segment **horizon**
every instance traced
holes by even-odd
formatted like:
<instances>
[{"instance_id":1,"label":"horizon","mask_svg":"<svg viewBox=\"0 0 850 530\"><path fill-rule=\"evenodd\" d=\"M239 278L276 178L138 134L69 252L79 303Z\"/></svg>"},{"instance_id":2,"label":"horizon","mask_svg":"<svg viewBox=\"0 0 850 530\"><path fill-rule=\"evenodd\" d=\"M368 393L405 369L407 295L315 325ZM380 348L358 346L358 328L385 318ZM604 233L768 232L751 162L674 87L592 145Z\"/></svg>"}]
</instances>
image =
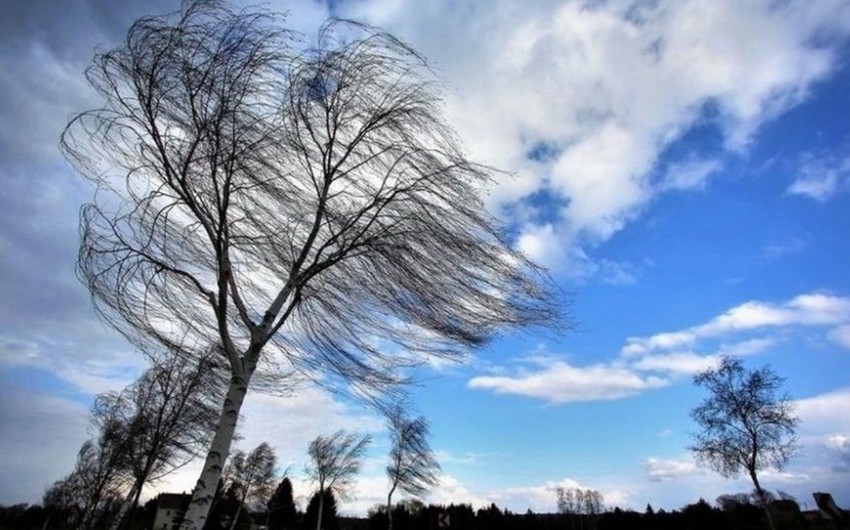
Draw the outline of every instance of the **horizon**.
<instances>
[{"instance_id":1,"label":"horizon","mask_svg":"<svg viewBox=\"0 0 850 530\"><path fill-rule=\"evenodd\" d=\"M814 508L812 492L830 492L839 506L850 507L850 287L850 207L850 2L844 0L735 1L545 0L524 6L517 2L334 0L305 2L271 0L269 9L288 12L287 26L304 34L304 47L327 16L356 19L386 29L426 56L439 76L446 114L474 160L510 172L486 191L486 206L505 226L516 248L548 269L555 286L570 296L576 330L535 334L523 330L502 335L463 364L436 362L418 369L411 403L431 422L431 444L442 467L440 483L424 504L470 503L475 509L493 504L517 512L555 513L557 487L600 490L608 507L677 510L702 498L712 504L718 495L752 491L747 479L728 480L697 464L688 449L695 426L688 413L707 395L691 379L726 354L740 357L749 369L770 365L795 401L801 450L783 472L761 472L764 488L795 495L803 509ZM80 0L61 11L45 0L7 5L0 40L0 178L0 504L39 503L45 488L72 470L78 449L88 435L88 409L95 394L125 387L146 367L144 357L97 319L84 286L74 277L79 206L92 199L93 189L65 163L56 144L69 116L98 104L83 75L95 47L117 46L135 18L177 9L178 0L153 0L144 6ZM311 487L302 478L309 440L342 428L374 436L351 498L339 501L340 514L362 514L387 496L384 469L389 448L384 419L373 411L312 385L285 399L249 391L234 451L267 442L277 451L281 471L288 468L301 506ZM200 468L195 462L144 493L191 491Z\"/></svg>"}]
</instances>

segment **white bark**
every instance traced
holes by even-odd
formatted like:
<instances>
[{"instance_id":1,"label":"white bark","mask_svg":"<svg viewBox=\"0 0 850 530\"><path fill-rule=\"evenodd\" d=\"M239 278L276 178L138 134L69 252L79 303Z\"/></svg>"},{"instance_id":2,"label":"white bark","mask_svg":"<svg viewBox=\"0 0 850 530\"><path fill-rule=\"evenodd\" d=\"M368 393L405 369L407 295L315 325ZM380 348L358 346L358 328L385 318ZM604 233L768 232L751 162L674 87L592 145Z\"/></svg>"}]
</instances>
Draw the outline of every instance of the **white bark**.
<instances>
[{"instance_id":1,"label":"white bark","mask_svg":"<svg viewBox=\"0 0 850 530\"><path fill-rule=\"evenodd\" d=\"M126 517L131 508L135 506L140 493L140 489L135 481L133 486L124 500L117 514L110 525L110 530L119 530L123 521Z\"/></svg>"},{"instance_id":2,"label":"white bark","mask_svg":"<svg viewBox=\"0 0 850 530\"><path fill-rule=\"evenodd\" d=\"M322 518L323 513L324 495L324 490L320 488L319 497L318 510L316 530L321 530Z\"/></svg>"},{"instance_id":3,"label":"white bark","mask_svg":"<svg viewBox=\"0 0 850 530\"><path fill-rule=\"evenodd\" d=\"M240 410L246 394L250 375L233 375L224 402L218 426L205 461L202 473L197 482L193 492L191 501L179 530L202 530L206 522L209 512L225 462L228 457Z\"/></svg>"},{"instance_id":4,"label":"white bark","mask_svg":"<svg viewBox=\"0 0 850 530\"><path fill-rule=\"evenodd\" d=\"M394 491L396 488L396 483L393 483L392 487L389 492L387 498L387 502L386 506L388 519L388 530L393 530L393 517L392 512L393 508L392 503L392 498Z\"/></svg>"}]
</instances>

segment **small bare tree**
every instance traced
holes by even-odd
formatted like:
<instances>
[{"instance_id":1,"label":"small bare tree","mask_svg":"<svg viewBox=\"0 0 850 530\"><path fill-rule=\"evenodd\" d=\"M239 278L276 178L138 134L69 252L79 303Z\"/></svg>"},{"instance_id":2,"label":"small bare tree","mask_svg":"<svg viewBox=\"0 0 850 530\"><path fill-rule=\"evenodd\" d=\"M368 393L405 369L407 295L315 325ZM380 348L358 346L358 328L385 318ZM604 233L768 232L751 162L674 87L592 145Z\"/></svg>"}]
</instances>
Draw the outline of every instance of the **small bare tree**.
<instances>
[{"instance_id":1,"label":"small bare tree","mask_svg":"<svg viewBox=\"0 0 850 530\"><path fill-rule=\"evenodd\" d=\"M272 449L267 443L263 442L246 455L243 451L238 451L233 455L230 465L229 478L239 496L239 504L230 526L230 530L235 528L246 501L251 501L258 505L264 505L274 488L275 470L277 459Z\"/></svg>"},{"instance_id":2,"label":"small bare tree","mask_svg":"<svg viewBox=\"0 0 850 530\"><path fill-rule=\"evenodd\" d=\"M746 369L739 359L724 355L718 367L699 373L695 378L696 384L707 389L711 394L690 413L702 431L694 435L695 442L691 449L699 460L726 477L734 477L744 472L751 478L759 501L766 513L770 527L774 527L767 500L767 493L759 482L758 471L765 469L782 469L797 449L795 430L799 420L793 413L793 405L789 396L782 391L783 380L768 367L752 371Z\"/></svg>"},{"instance_id":3,"label":"small bare tree","mask_svg":"<svg viewBox=\"0 0 850 530\"><path fill-rule=\"evenodd\" d=\"M363 456L371 439L369 435L361 436L341 430L329 436L319 436L310 443L308 450L310 461L307 470L309 476L315 481L318 486L317 494L319 499L318 514L316 530L321 530L323 507L325 492L333 492L338 496L344 498L354 477L359 471Z\"/></svg>"},{"instance_id":4,"label":"small bare tree","mask_svg":"<svg viewBox=\"0 0 850 530\"><path fill-rule=\"evenodd\" d=\"M124 450L122 446L126 436L126 432L119 423L110 422L96 439L88 440L83 444L79 452L74 470L67 476L53 484L45 495L45 502L54 507L67 511L70 515L68 526L72 528L90 529L96 526L99 520L110 512L129 481Z\"/></svg>"},{"instance_id":5,"label":"small bare tree","mask_svg":"<svg viewBox=\"0 0 850 530\"><path fill-rule=\"evenodd\" d=\"M439 464L435 458L429 442L429 424L423 416L412 419L406 417L403 407L397 407L390 412L389 419L390 434L392 447L386 471L390 481L390 489L387 496L388 530L393 529L392 504L392 497L396 489L417 498L424 494L438 482Z\"/></svg>"},{"instance_id":6,"label":"small bare tree","mask_svg":"<svg viewBox=\"0 0 850 530\"><path fill-rule=\"evenodd\" d=\"M219 0L185 0L178 13L137 19L121 46L97 53L86 77L103 99L103 106L76 116L63 133L62 144L68 159L98 186L97 201L82 208L78 270L103 318L146 352L164 345L188 355L199 354L189 344L215 342L230 373L230 384L220 406L220 418L182 528L200 530L205 522L249 385L277 390L292 372L338 389L354 389L355 394L377 400L406 379L397 369L421 362L431 356L457 358L484 344L502 328L551 323L559 312L543 273L510 246L499 226L483 209L479 193L496 172L468 161L442 116L431 71L419 55L392 36L361 25L333 21L322 28L315 46L303 52L292 49L292 33L280 28L280 17L263 11L236 10ZM345 40L334 37L343 25Z\"/></svg>"},{"instance_id":7,"label":"small bare tree","mask_svg":"<svg viewBox=\"0 0 850 530\"><path fill-rule=\"evenodd\" d=\"M159 355L152 368L147 371L134 383L119 393L108 393L97 396L95 408L112 411L126 427L127 437L123 444L124 457L133 480L118 514L113 521L111 529L117 530L130 510L136 506L145 484L161 479L201 454L207 448L218 419L218 403L221 393L222 382L213 362L207 359L186 359L176 354Z\"/></svg>"}]
</instances>

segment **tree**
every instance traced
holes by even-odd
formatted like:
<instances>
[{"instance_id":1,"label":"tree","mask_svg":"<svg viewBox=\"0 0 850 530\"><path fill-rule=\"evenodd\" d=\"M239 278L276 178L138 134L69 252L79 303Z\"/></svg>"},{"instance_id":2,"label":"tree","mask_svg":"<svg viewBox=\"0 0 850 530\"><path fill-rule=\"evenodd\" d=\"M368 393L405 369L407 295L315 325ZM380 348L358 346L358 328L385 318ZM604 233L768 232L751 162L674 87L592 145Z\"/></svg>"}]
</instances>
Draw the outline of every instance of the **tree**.
<instances>
[{"instance_id":1,"label":"tree","mask_svg":"<svg viewBox=\"0 0 850 530\"><path fill-rule=\"evenodd\" d=\"M553 324L561 313L543 272L510 246L507 234L483 208L479 192L498 172L468 161L443 117L431 70L417 53L390 35L362 25L332 21L321 28L315 46L301 53L292 49L292 34L279 26L280 17L269 12L232 8L219 0L185 0L178 13L144 17L133 23L122 46L97 53L86 77L103 100L102 106L75 116L63 132L62 147L72 165L98 187L95 201L81 209L81 243L77 270L103 319L144 351L165 346L188 358L215 344L231 374L219 421L182 527L189 530L203 527L249 385L280 391L294 373L377 402L406 379L399 369L436 357L459 358L488 342L501 328Z\"/></svg>"},{"instance_id":2,"label":"tree","mask_svg":"<svg viewBox=\"0 0 850 530\"><path fill-rule=\"evenodd\" d=\"M210 509L209 516L206 520L204 530L221 530L225 528L229 528L230 523L234 520L240 504L238 491L234 484L230 483L223 476L217 485L215 497Z\"/></svg>"},{"instance_id":3,"label":"tree","mask_svg":"<svg viewBox=\"0 0 850 530\"><path fill-rule=\"evenodd\" d=\"M283 530L296 528L297 520L297 508L294 501L292 483L288 477L284 477L279 484L267 504L268 512L268 520L267 525L270 530Z\"/></svg>"},{"instance_id":4,"label":"tree","mask_svg":"<svg viewBox=\"0 0 850 530\"><path fill-rule=\"evenodd\" d=\"M318 491L313 494L310 499L305 514L305 519L304 528L311 528L315 522L315 527L324 530L339 530L339 523L337 515L337 506L336 499L332 490L327 490L322 493Z\"/></svg>"},{"instance_id":5,"label":"tree","mask_svg":"<svg viewBox=\"0 0 850 530\"><path fill-rule=\"evenodd\" d=\"M759 502L763 507L772 528L773 524L767 501L767 496L758 479L758 471L765 469L782 469L797 449L795 430L799 420L794 416L791 398L781 389L784 381L768 367L752 371L746 369L738 358L724 356L717 367L698 374L695 378L696 384L707 389L711 394L690 414L702 430L694 435L695 442L691 449L698 459L725 477L734 477L746 472L753 483Z\"/></svg>"},{"instance_id":6,"label":"tree","mask_svg":"<svg viewBox=\"0 0 850 530\"><path fill-rule=\"evenodd\" d=\"M272 449L267 443L263 442L246 455L243 451L237 451L232 457L230 479L239 497L239 505L229 530L234 530L237 521L247 499L258 505L264 505L272 491L275 475L276 457Z\"/></svg>"},{"instance_id":7,"label":"tree","mask_svg":"<svg viewBox=\"0 0 850 530\"><path fill-rule=\"evenodd\" d=\"M340 430L329 436L319 436L310 443L308 450L310 461L307 471L309 476L318 484L318 501L319 503L316 530L321 530L323 509L324 492L332 492L344 498L354 477L359 471L362 459L366 449L371 440L368 435L362 436Z\"/></svg>"},{"instance_id":8,"label":"tree","mask_svg":"<svg viewBox=\"0 0 850 530\"><path fill-rule=\"evenodd\" d=\"M583 527L583 522L582 515L587 516L591 526L595 526L596 518L604 509L604 503L603 496L598 490L575 488L570 488L558 487L556 490L558 512L567 516L572 522L574 528L577 522Z\"/></svg>"},{"instance_id":9,"label":"tree","mask_svg":"<svg viewBox=\"0 0 850 530\"><path fill-rule=\"evenodd\" d=\"M78 454L74 470L67 476L53 484L45 494L45 505L68 515L68 526L72 528L91 529L113 507L128 479L123 443L126 438L126 429L112 416L99 417L101 431L98 438L84 442Z\"/></svg>"},{"instance_id":10,"label":"tree","mask_svg":"<svg viewBox=\"0 0 850 530\"><path fill-rule=\"evenodd\" d=\"M119 512L111 526L111 530L118 530L126 516L137 504L143 488L147 483L159 480L196 457L209 443L217 417L215 398L220 394L217 374L213 364L204 358L199 362L188 361L176 355L164 355L157 359L152 368L147 371L134 383L119 393L101 394L96 399L95 409L111 410L126 427L127 435L122 446L126 463L132 478L132 483Z\"/></svg>"},{"instance_id":11,"label":"tree","mask_svg":"<svg viewBox=\"0 0 850 530\"><path fill-rule=\"evenodd\" d=\"M392 496L397 489L417 498L427 492L429 488L437 484L440 467L428 443L429 427L427 420L421 416L414 419L407 418L402 407L397 407L390 414L389 418L391 442L392 446L386 471L390 481L390 489L387 498L388 529L393 530L393 513Z\"/></svg>"}]
</instances>

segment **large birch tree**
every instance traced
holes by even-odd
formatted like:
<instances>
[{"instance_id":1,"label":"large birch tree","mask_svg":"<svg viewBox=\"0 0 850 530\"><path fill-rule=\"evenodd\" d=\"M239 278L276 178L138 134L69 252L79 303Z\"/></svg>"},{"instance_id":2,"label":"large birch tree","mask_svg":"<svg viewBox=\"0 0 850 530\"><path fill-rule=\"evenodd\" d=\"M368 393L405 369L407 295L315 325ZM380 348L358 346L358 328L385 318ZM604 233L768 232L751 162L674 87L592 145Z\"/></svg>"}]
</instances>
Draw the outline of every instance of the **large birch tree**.
<instances>
[{"instance_id":1,"label":"large birch tree","mask_svg":"<svg viewBox=\"0 0 850 530\"><path fill-rule=\"evenodd\" d=\"M468 160L444 119L433 76L420 55L392 36L362 25L332 21L322 26L314 44L299 49L278 15L259 10L236 10L217 0L186 0L177 13L138 19L121 45L97 52L86 76L103 101L101 106L72 118L61 141L69 161L98 187L94 202L83 206L78 274L89 288L100 316L145 351L166 346L189 356L202 353L194 344L216 343L231 374L217 425L182 528L202 529L229 449L248 386L277 390L294 374L375 400L405 380L400 369L431 357L458 358L483 345L502 328L550 323L558 312L543 274L510 246L501 228L483 208L479 193L497 172Z\"/></svg>"}]
</instances>

